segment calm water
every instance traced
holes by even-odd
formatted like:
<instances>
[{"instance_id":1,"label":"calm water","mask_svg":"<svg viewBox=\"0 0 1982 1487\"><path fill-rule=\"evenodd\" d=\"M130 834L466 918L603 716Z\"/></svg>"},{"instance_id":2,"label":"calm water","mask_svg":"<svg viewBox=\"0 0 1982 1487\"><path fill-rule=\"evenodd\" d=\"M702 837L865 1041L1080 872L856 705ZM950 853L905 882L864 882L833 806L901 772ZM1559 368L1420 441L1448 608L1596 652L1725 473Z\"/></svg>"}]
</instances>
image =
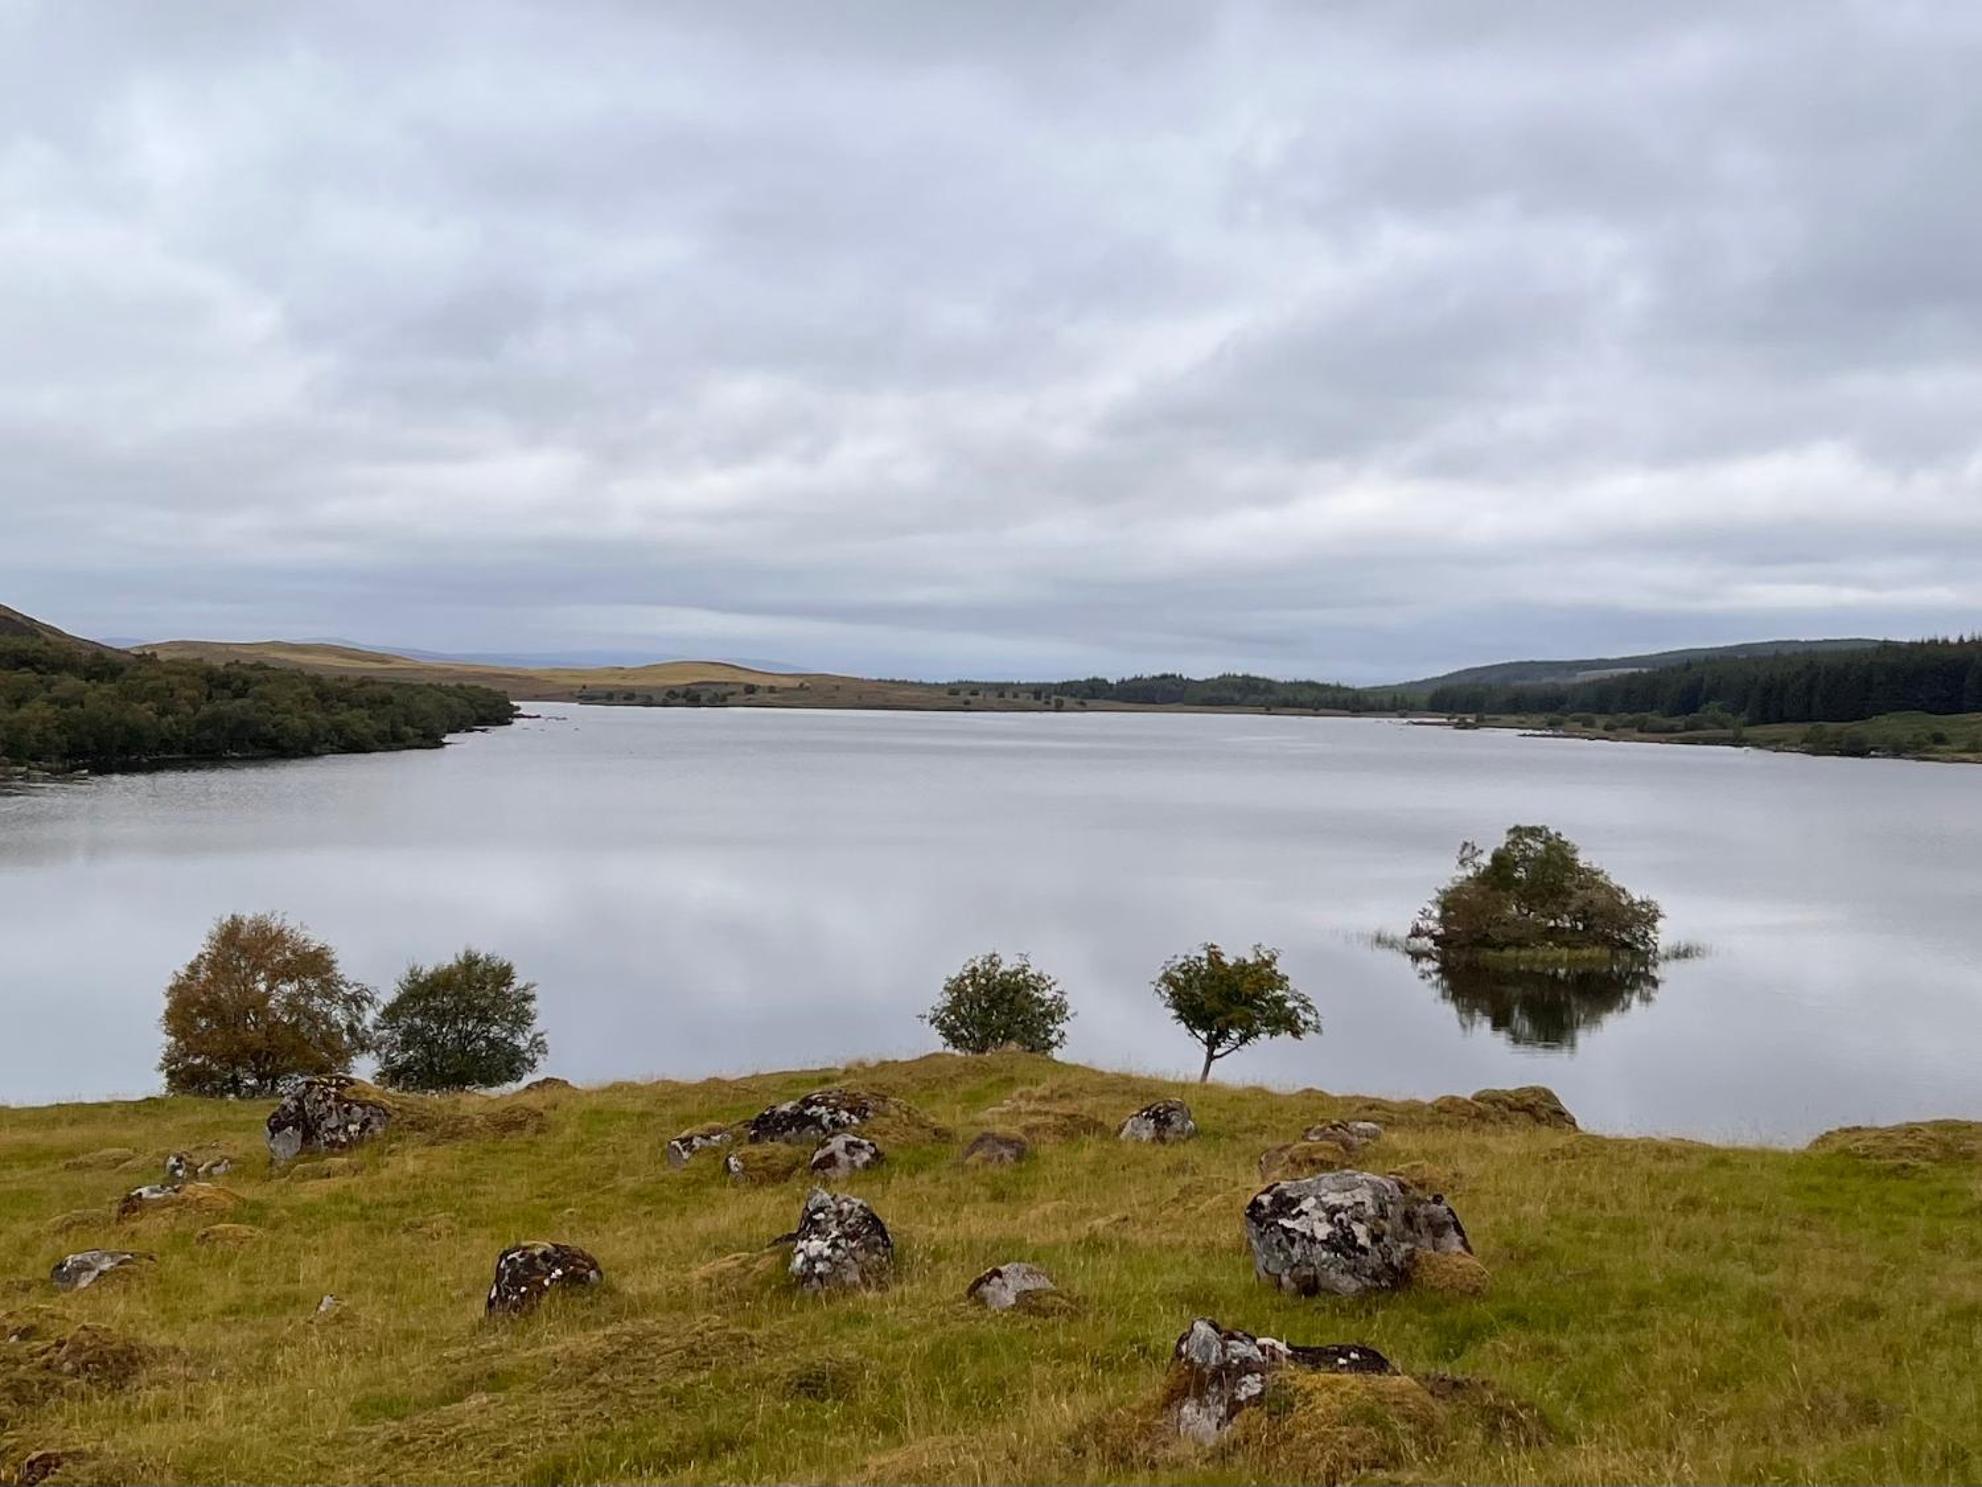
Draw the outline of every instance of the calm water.
<instances>
[{"instance_id":1,"label":"calm water","mask_svg":"<svg viewBox=\"0 0 1982 1487\"><path fill-rule=\"evenodd\" d=\"M1982 1113L1982 971L1975 951L1982 868L1982 773L1958 767L1460 734L1384 721L1201 716L848 714L570 709L434 752L115 778L0 797L0 1099L21 1103L152 1090L160 990L218 914L277 908L333 942L353 974L385 987L408 959L440 959L469 943L508 954L539 987L555 1072L580 1081L811 1065L933 1047L916 1016L957 963L982 948L1024 951L1063 979L1078 1011L1067 1056L1111 1066L1191 1073L1193 1050L1146 989L1163 957L1202 940L1272 944L1324 1013L1324 1037L1251 1049L1219 1065L1224 1078L1408 1096L1544 1081L1592 1128L1793 1141L1835 1124ZM1708 958L1669 967L1657 992L1591 1010L1565 1047L1519 1041L1565 1034L1559 1020L1480 999L1459 1008L1364 936L1403 925L1450 869L1457 844L1524 820L1560 827L1627 885L1666 904L1669 934L1709 944Z\"/></svg>"}]
</instances>

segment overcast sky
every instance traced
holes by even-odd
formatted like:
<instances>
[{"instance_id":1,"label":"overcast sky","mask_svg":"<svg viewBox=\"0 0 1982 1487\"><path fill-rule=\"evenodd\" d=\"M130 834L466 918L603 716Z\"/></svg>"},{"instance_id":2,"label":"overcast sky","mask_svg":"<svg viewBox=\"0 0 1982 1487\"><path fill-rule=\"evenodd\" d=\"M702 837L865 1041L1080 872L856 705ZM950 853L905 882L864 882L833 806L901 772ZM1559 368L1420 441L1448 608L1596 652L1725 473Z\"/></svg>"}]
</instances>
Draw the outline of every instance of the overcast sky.
<instances>
[{"instance_id":1,"label":"overcast sky","mask_svg":"<svg viewBox=\"0 0 1982 1487\"><path fill-rule=\"evenodd\" d=\"M446 651L751 657L842 670L938 676L1228 668L1377 682L1475 661L1793 635L1912 634L1979 628L1982 559L1982 7L1968 3L1534 4L878 3L97 3L0 1L0 599L82 633L137 638L329 637Z\"/></svg>"}]
</instances>

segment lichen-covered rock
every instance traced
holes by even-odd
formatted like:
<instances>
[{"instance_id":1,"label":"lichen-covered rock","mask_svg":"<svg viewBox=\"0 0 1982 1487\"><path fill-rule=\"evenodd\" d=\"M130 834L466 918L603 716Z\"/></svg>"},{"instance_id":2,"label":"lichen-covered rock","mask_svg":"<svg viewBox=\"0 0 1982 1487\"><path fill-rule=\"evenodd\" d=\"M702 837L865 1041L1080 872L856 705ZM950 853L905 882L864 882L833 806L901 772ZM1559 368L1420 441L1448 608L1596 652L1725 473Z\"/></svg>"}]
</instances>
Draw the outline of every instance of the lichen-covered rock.
<instances>
[{"instance_id":1,"label":"lichen-covered rock","mask_svg":"<svg viewBox=\"0 0 1982 1487\"><path fill-rule=\"evenodd\" d=\"M1344 1123L1346 1129L1350 1135L1367 1144L1381 1139L1383 1135L1383 1128L1379 1123L1369 1120L1352 1120Z\"/></svg>"},{"instance_id":2,"label":"lichen-covered rock","mask_svg":"<svg viewBox=\"0 0 1982 1487\"><path fill-rule=\"evenodd\" d=\"M804 1152L792 1146L774 1143L760 1146L741 1146L726 1154L723 1160L724 1168L733 1186L767 1186L782 1183L807 1167L808 1157Z\"/></svg>"},{"instance_id":3,"label":"lichen-covered rock","mask_svg":"<svg viewBox=\"0 0 1982 1487\"><path fill-rule=\"evenodd\" d=\"M888 1096L835 1085L767 1108L745 1124L745 1137L749 1143L787 1143L812 1146L840 1132L850 1130L899 1109L899 1103Z\"/></svg>"},{"instance_id":4,"label":"lichen-covered rock","mask_svg":"<svg viewBox=\"0 0 1982 1487\"><path fill-rule=\"evenodd\" d=\"M1168 1144L1192 1139L1198 1131L1188 1106L1182 1100L1173 1098L1156 1101L1128 1117L1119 1128L1117 1134L1120 1140Z\"/></svg>"},{"instance_id":5,"label":"lichen-covered rock","mask_svg":"<svg viewBox=\"0 0 1982 1487\"><path fill-rule=\"evenodd\" d=\"M884 1159L882 1149L874 1142L863 1137L844 1132L828 1138L813 1154L808 1163L810 1172L817 1177L832 1179L844 1177L880 1164Z\"/></svg>"},{"instance_id":6,"label":"lichen-covered rock","mask_svg":"<svg viewBox=\"0 0 1982 1487\"><path fill-rule=\"evenodd\" d=\"M507 1249L499 1256L485 1309L490 1314L519 1314L535 1308L554 1288L587 1287L601 1283L604 1275L599 1264L588 1252L571 1245L532 1240Z\"/></svg>"},{"instance_id":7,"label":"lichen-covered rock","mask_svg":"<svg viewBox=\"0 0 1982 1487\"><path fill-rule=\"evenodd\" d=\"M192 1159L185 1152L174 1152L167 1156L164 1166L165 1177L168 1184L175 1185L183 1182L191 1175L193 1168Z\"/></svg>"},{"instance_id":8,"label":"lichen-covered rock","mask_svg":"<svg viewBox=\"0 0 1982 1487\"><path fill-rule=\"evenodd\" d=\"M979 1302L992 1311L1005 1311L1021 1305L1027 1298L1039 1294L1056 1292L1055 1284L1045 1271L1028 1262L1014 1261L995 1266L976 1277L966 1289L966 1297Z\"/></svg>"},{"instance_id":9,"label":"lichen-covered rock","mask_svg":"<svg viewBox=\"0 0 1982 1487\"><path fill-rule=\"evenodd\" d=\"M52 1267L50 1278L57 1289L65 1292L85 1289L105 1275L129 1265L152 1262L155 1257L146 1253L117 1250L91 1249L66 1256Z\"/></svg>"},{"instance_id":10,"label":"lichen-covered rock","mask_svg":"<svg viewBox=\"0 0 1982 1487\"><path fill-rule=\"evenodd\" d=\"M1273 1147L1262 1153L1258 1161L1257 1168L1260 1179L1270 1183L1305 1177L1350 1166L1352 1159L1349 1150L1336 1141L1303 1140Z\"/></svg>"},{"instance_id":11,"label":"lichen-covered rock","mask_svg":"<svg viewBox=\"0 0 1982 1487\"><path fill-rule=\"evenodd\" d=\"M1275 1184L1255 1195L1245 1209L1245 1227L1259 1278L1299 1295L1351 1295L1374 1289L1394 1289L1406 1282L1414 1250L1470 1253L1470 1245L1456 1213L1440 1198L1423 1195L1392 1179L1360 1171L1338 1171Z\"/></svg>"},{"instance_id":12,"label":"lichen-covered rock","mask_svg":"<svg viewBox=\"0 0 1982 1487\"><path fill-rule=\"evenodd\" d=\"M152 1205L168 1202L176 1198L180 1190L177 1184L150 1184L128 1191L119 1202L116 1213L119 1220L132 1217Z\"/></svg>"},{"instance_id":13,"label":"lichen-covered rock","mask_svg":"<svg viewBox=\"0 0 1982 1487\"><path fill-rule=\"evenodd\" d=\"M962 1159L965 1164L983 1166L1009 1166L1022 1161L1030 1153L1030 1144L1023 1135L986 1130L974 1137L964 1151Z\"/></svg>"},{"instance_id":14,"label":"lichen-covered rock","mask_svg":"<svg viewBox=\"0 0 1982 1487\"><path fill-rule=\"evenodd\" d=\"M287 1162L304 1152L340 1152L381 1135L392 1122L392 1112L384 1097L372 1087L347 1076L324 1076L304 1079L284 1097L266 1121L266 1144L274 1162Z\"/></svg>"},{"instance_id":15,"label":"lichen-covered rock","mask_svg":"<svg viewBox=\"0 0 1982 1487\"><path fill-rule=\"evenodd\" d=\"M727 1146L733 1139L734 1134L731 1128L720 1123L708 1123L682 1132L667 1143L664 1153L669 1166L678 1169L686 1167L691 1159L701 1151Z\"/></svg>"},{"instance_id":16,"label":"lichen-covered rock","mask_svg":"<svg viewBox=\"0 0 1982 1487\"><path fill-rule=\"evenodd\" d=\"M1178 1433L1199 1444L1212 1445L1239 1414L1263 1398L1270 1373L1285 1368L1331 1373L1390 1374L1396 1370L1379 1351L1359 1345L1292 1346L1275 1339L1224 1328L1209 1318L1197 1318L1176 1343L1166 1395Z\"/></svg>"},{"instance_id":17,"label":"lichen-covered rock","mask_svg":"<svg viewBox=\"0 0 1982 1487\"><path fill-rule=\"evenodd\" d=\"M868 1204L857 1198L815 1189L807 1196L793 1241L789 1272L802 1290L817 1292L839 1289L867 1289L885 1284L892 1273L893 1243L885 1224Z\"/></svg>"}]
</instances>

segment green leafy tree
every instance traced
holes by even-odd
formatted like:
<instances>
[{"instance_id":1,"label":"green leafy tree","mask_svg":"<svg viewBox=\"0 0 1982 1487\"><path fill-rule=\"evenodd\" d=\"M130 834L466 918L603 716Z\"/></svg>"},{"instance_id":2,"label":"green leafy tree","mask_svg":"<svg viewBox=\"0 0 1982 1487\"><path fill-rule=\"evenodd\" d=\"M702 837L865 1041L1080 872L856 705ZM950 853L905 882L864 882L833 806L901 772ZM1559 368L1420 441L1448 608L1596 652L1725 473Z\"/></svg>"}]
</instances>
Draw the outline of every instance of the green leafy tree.
<instances>
[{"instance_id":1,"label":"green leafy tree","mask_svg":"<svg viewBox=\"0 0 1982 1487\"><path fill-rule=\"evenodd\" d=\"M167 1043L159 1066L170 1093L238 1097L270 1095L285 1077L341 1072L366 1048L366 1019L376 1000L371 990L343 976L331 948L274 914L234 915L218 920L198 953L169 982L161 1023Z\"/></svg>"},{"instance_id":2,"label":"green leafy tree","mask_svg":"<svg viewBox=\"0 0 1982 1487\"><path fill-rule=\"evenodd\" d=\"M1279 964L1279 951L1255 945L1250 956L1228 957L1217 944L1206 943L1196 951L1167 961L1153 984L1154 991L1176 1021L1206 1050L1199 1082L1207 1082L1213 1063L1262 1039L1284 1036L1298 1039L1321 1031L1321 1020L1310 998L1294 988Z\"/></svg>"},{"instance_id":3,"label":"green leafy tree","mask_svg":"<svg viewBox=\"0 0 1982 1487\"><path fill-rule=\"evenodd\" d=\"M1071 1009L1055 978L1032 966L1024 955L1007 965L996 951L973 958L945 981L938 1002L922 1017L950 1049L979 1055L1011 1044L1033 1053L1051 1053L1064 1043Z\"/></svg>"},{"instance_id":4,"label":"green leafy tree","mask_svg":"<svg viewBox=\"0 0 1982 1487\"><path fill-rule=\"evenodd\" d=\"M1503 952L1592 952L1629 960L1655 960L1662 912L1654 900L1632 896L1598 868L1582 860L1578 847L1562 834L1543 826L1515 826L1489 855L1470 842L1460 847L1458 876L1437 894L1412 929L1412 939L1445 956Z\"/></svg>"},{"instance_id":5,"label":"green leafy tree","mask_svg":"<svg viewBox=\"0 0 1982 1487\"><path fill-rule=\"evenodd\" d=\"M537 1068L548 1054L547 1038L536 1027L536 986L519 980L511 961L468 948L451 962L430 967L411 965L398 981L394 995L379 1015L374 1032L379 1082L389 1087L426 1091L480 1088L513 1083Z\"/></svg>"}]
</instances>

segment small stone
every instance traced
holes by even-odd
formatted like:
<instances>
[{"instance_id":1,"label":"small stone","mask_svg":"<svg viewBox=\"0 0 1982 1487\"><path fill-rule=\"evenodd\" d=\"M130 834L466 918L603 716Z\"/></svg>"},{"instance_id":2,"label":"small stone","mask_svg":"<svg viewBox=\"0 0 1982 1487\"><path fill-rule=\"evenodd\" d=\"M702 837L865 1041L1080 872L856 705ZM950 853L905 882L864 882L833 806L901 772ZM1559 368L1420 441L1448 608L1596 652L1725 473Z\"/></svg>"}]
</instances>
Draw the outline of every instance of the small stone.
<instances>
[{"instance_id":1,"label":"small stone","mask_svg":"<svg viewBox=\"0 0 1982 1487\"><path fill-rule=\"evenodd\" d=\"M885 1224L868 1204L861 1199L814 1188L805 1201L794 1237L789 1272L802 1290L817 1292L839 1289L867 1289L885 1284L892 1273L893 1243Z\"/></svg>"},{"instance_id":2,"label":"small stone","mask_svg":"<svg viewBox=\"0 0 1982 1487\"><path fill-rule=\"evenodd\" d=\"M150 1206L177 1198L181 1190L177 1184L150 1184L128 1191L119 1202L116 1212L118 1219L130 1218Z\"/></svg>"},{"instance_id":3,"label":"small stone","mask_svg":"<svg viewBox=\"0 0 1982 1487\"><path fill-rule=\"evenodd\" d=\"M531 1241L506 1249L499 1257L485 1309L488 1314L519 1314L534 1309L554 1288L594 1286L603 1281L603 1270L590 1254L576 1246L542 1241Z\"/></svg>"},{"instance_id":4,"label":"small stone","mask_svg":"<svg viewBox=\"0 0 1982 1487\"><path fill-rule=\"evenodd\" d=\"M304 1079L282 1099L266 1120L266 1144L274 1162L288 1162L303 1152L340 1152L379 1136L389 1127L393 1116L383 1093L349 1076L323 1076Z\"/></svg>"},{"instance_id":5,"label":"small stone","mask_svg":"<svg viewBox=\"0 0 1982 1487\"><path fill-rule=\"evenodd\" d=\"M882 1149L874 1142L858 1135L841 1133L827 1139L810 1158L809 1169L815 1176L828 1179L842 1178L879 1164L884 1160Z\"/></svg>"},{"instance_id":6,"label":"small stone","mask_svg":"<svg viewBox=\"0 0 1982 1487\"><path fill-rule=\"evenodd\" d=\"M1118 1130L1118 1140L1164 1144L1185 1141L1195 1137L1197 1129L1188 1106L1182 1100L1173 1098L1156 1101L1127 1118Z\"/></svg>"},{"instance_id":7,"label":"small stone","mask_svg":"<svg viewBox=\"0 0 1982 1487\"><path fill-rule=\"evenodd\" d=\"M966 1165L993 1166L1007 1166L1017 1164L1030 1154L1030 1144L1024 1136L1011 1133L985 1131L976 1136L965 1149L962 1159Z\"/></svg>"},{"instance_id":8,"label":"small stone","mask_svg":"<svg viewBox=\"0 0 1982 1487\"><path fill-rule=\"evenodd\" d=\"M167 1157L164 1168L167 1183L174 1185L183 1183L192 1172L191 1158L185 1152L174 1152Z\"/></svg>"},{"instance_id":9,"label":"small stone","mask_svg":"<svg viewBox=\"0 0 1982 1487\"><path fill-rule=\"evenodd\" d=\"M106 1274L132 1264L152 1262L156 1258L148 1253L93 1249L68 1255L51 1269L51 1280L57 1289L65 1292L86 1289Z\"/></svg>"},{"instance_id":10,"label":"small stone","mask_svg":"<svg viewBox=\"0 0 1982 1487\"><path fill-rule=\"evenodd\" d=\"M16 1471L14 1480L18 1487L37 1487L62 1466L69 1459L64 1452L57 1450L38 1450L27 1456Z\"/></svg>"},{"instance_id":11,"label":"small stone","mask_svg":"<svg viewBox=\"0 0 1982 1487\"><path fill-rule=\"evenodd\" d=\"M320 1317L335 1311L343 1305L341 1299L333 1294L326 1293L320 1300L315 1310L315 1314Z\"/></svg>"},{"instance_id":12,"label":"small stone","mask_svg":"<svg viewBox=\"0 0 1982 1487\"><path fill-rule=\"evenodd\" d=\"M730 1128L719 1123L710 1123L684 1131L666 1144L665 1153L669 1166L677 1169L685 1167L693 1156L701 1151L728 1145L734 1137Z\"/></svg>"},{"instance_id":13,"label":"small stone","mask_svg":"<svg viewBox=\"0 0 1982 1487\"><path fill-rule=\"evenodd\" d=\"M1383 1135L1383 1128L1379 1123L1368 1120L1353 1120L1345 1123L1346 1129L1350 1134L1366 1144L1380 1140Z\"/></svg>"},{"instance_id":14,"label":"small stone","mask_svg":"<svg viewBox=\"0 0 1982 1487\"><path fill-rule=\"evenodd\" d=\"M119 1221L158 1215L179 1216L189 1213L218 1215L236 1207L243 1201L240 1196L227 1189L206 1182L191 1182L178 1186L150 1185L130 1191L120 1202L116 1214Z\"/></svg>"},{"instance_id":15,"label":"small stone","mask_svg":"<svg viewBox=\"0 0 1982 1487\"><path fill-rule=\"evenodd\" d=\"M966 1289L966 1297L980 1302L992 1311L1004 1311L1020 1305L1025 1299L1034 1294L1055 1292L1057 1288L1049 1275L1043 1270L1029 1262L1015 1261L995 1266L976 1277Z\"/></svg>"},{"instance_id":16,"label":"small stone","mask_svg":"<svg viewBox=\"0 0 1982 1487\"><path fill-rule=\"evenodd\" d=\"M1173 1348L1172 1380L1167 1393L1173 1400L1173 1421L1180 1434L1202 1446L1214 1444L1242 1412L1261 1401L1270 1373L1290 1367L1312 1373L1393 1374L1396 1370L1378 1350L1357 1344L1298 1346L1224 1327L1209 1318L1197 1318Z\"/></svg>"},{"instance_id":17,"label":"small stone","mask_svg":"<svg viewBox=\"0 0 1982 1487\"><path fill-rule=\"evenodd\" d=\"M233 1170L234 1163L231 1157L221 1156L199 1163L194 1174L201 1179L206 1179L225 1175Z\"/></svg>"}]
</instances>

